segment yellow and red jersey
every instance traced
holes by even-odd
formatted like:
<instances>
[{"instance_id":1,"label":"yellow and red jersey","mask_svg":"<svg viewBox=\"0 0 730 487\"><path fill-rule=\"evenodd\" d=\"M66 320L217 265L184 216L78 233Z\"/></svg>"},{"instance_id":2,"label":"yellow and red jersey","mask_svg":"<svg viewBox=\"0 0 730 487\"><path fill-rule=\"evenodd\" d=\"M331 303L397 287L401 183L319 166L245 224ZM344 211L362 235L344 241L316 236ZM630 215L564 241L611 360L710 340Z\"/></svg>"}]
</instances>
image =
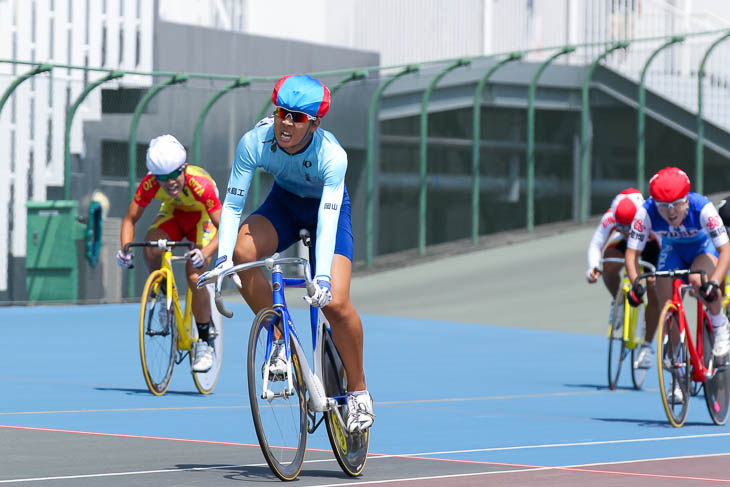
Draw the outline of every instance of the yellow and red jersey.
<instances>
[{"instance_id":1,"label":"yellow and red jersey","mask_svg":"<svg viewBox=\"0 0 730 487\"><path fill-rule=\"evenodd\" d=\"M197 166L188 165L185 174L185 183L181 192L177 197L171 197L161 186L153 174L149 173L142 180L134 196L134 202L143 207L147 207L153 199L161 200L165 209L179 211L189 211L204 212L208 214L221 210L222 206L217 194L216 185L209 173L202 168Z\"/></svg>"}]
</instances>

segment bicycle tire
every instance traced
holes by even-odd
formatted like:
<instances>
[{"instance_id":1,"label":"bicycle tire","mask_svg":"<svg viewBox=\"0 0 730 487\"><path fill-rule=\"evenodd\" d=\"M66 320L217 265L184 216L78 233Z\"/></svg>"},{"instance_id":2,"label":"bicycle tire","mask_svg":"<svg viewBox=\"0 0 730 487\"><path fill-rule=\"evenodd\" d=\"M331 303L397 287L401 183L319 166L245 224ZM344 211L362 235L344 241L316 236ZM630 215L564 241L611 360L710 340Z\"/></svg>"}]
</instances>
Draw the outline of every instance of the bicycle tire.
<instances>
[{"instance_id":1,"label":"bicycle tire","mask_svg":"<svg viewBox=\"0 0 730 487\"><path fill-rule=\"evenodd\" d=\"M638 367L637 361L639 348L638 346L631 350L631 364L632 380L635 390L641 390L645 381L649 369ZM640 332L643 333L645 329L645 318L646 302L637 308L637 313L634 331L635 334Z\"/></svg>"},{"instance_id":2,"label":"bicycle tire","mask_svg":"<svg viewBox=\"0 0 730 487\"><path fill-rule=\"evenodd\" d=\"M140 306L139 331L139 340L140 356L144 379L149 390L153 395L160 396L166 393L170 383L177 351L177 330L174 313L166 310L166 300L164 292L159 292L165 288L165 273L158 270L152 272L145 283Z\"/></svg>"},{"instance_id":3,"label":"bicycle tire","mask_svg":"<svg viewBox=\"0 0 730 487\"><path fill-rule=\"evenodd\" d=\"M211 310L210 333L214 333L213 346L213 366L206 372L193 372L192 376L196 387L199 392L204 395L210 394L214 390L219 376L222 363L223 349L223 320L214 303L214 284L209 284L204 287L210 296ZM193 358L192 354L190 354L190 363L192 367Z\"/></svg>"},{"instance_id":4,"label":"bicycle tire","mask_svg":"<svg viewBox=\"0 0 730 487\"><path fill-rule=\"evenodd\" d=\"M623 338L624 332L624 317L626 302L623 292L619 289L619 294L612 306L610 317L608 341L609 341L608 352L608 381L609 389L614 390L616 389L621 370L622 363L627 354Z\"/></svg>"},{"instance_id":5,"label":"bicycle tire","mask_svg":"<svg viewBox=\"0 0 730 487\"><path fill-rule=\"evenodd\" d=\"M325 416L325 421L328 437L335 457L343 472L350 476L355 477L361 475L365 467L369 446L370 430L360 433L349 433L335 411L326 411ZM347 392L347 381L344 366L327 327L324 332L321 345L323 374L323 384L327 397L339 397L337 406L340 418L344 418L346 413L346 401L342 398Z\"/></svg>"},{"instance_id":6,"label":"bicycle tire","mask_svg":"<svg viewBox=\"0 0 730 487\"><path fill-rule=\"evenodd\" d=\"M671 425L675 427L681 427L686 420L690 396L690 364L686 338L681 336L677 309L671 302L667 302L661 313L658 324L658 356L660 360L658 367L660 391L663 406L667 417ZM682 394L682 401L678 403L669 400L667 393L672 393L678 385Z\"/></svg>"},{"instance_id":7,"label":"bicycle tire","mask_svg":"<svg viewBox=\"0 0 730 487\"><path fill-rule=\"evenodd\" d=\"M706 379L703 386L704 390L705 401L711 418L716 425L724 425L727 421L730 410L730 368L724 367L716 370L711 378ZM714 359L712 350L714 343L714 337L711 325L706 314L703 314L703 361L706 368L714 367Z\"/></svg>"},{"instance_id":8,"label":"bicycle tire","mask_svg":"<svg viewBox=\"0 0 730 487\"><path fill-rule=\"evenodd\" d=\"M254 425L261 449L265 459L274 474L282 480L294 480L301 472L306 448L308 425L306 394L302 379L298 356L291 346L292 378L295 394L286 398L276 397L270 401L261 397L263 389L263 368L269 336L275 326L281 333L281 314L270 308L265 308L256 315L251 328L248 349L248 364L247 369L249 397ZM270 389L281 392L289 382L283 381L269 382Z\"/></svg>"}]
</instances>

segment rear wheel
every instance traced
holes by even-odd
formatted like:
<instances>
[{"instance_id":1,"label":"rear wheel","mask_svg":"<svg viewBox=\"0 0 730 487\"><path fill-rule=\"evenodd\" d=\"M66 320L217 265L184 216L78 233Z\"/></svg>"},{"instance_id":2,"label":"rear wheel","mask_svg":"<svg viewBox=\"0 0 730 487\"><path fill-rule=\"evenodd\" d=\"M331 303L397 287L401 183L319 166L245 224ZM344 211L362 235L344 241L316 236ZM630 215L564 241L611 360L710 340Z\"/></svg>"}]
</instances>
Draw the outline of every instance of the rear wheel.
<instances>
[{"instance_id":1,"label":"rear wheel","mask_svg":"<svg viewBox=\"0 0 730 487\"><path fill-rule=\"evenodd\" d=\"M669 422L675 427L681 427L686 420L690 395L690 364L686 338L681 332L677 308L669 301L663 309L659 319L658 330L658 356L661 361L658 365L660 392L664 409Z\"/></svg>"},{"instance_id":2,"label":"rear wheel","mask_svg":"<svg viewBox=\"0 0 730 487\"><path fill-rule=\"evenodd\" d=\"M638 358L640 347L638 346L631 350L631 358L632 380L634 387L638 390L642 388L647 376L648 369L638 367ZM642 336L645 331L645 315L646 303L643 303L642 305L636 308L636 317L634 321L634 330L633 328L634 338Z\"/></svg>"},{"instance_id":3,"label":"rear wheel","mask_svg":"<svg viewBox=\"0 0 730 487\"><path fill-rule=\"evenodd\" d=\"M206 372L193 372L193 379L197 389L202 394L210 394L214 389L218 379L222 362L223 346L223 321L214 303L214 288L213 284L209 284L204 287L210 296L211 310L211 318L209 332L213 337L212 341L213 349L213 366ZM190 357L191 365L193 358L191 353Z\"/></svg>"},{"instance_id":4,"label":"rear wheel","mask_svg":"<svg viewBox=\"0 0 730 487\"><path fill-rule=\"evenodd\" d=\"M710 415L714 423L718 425L723 425L726 423L730 409L730 369L724 364L718 369L714 361L714 357L712 351L714 343L714 338L712 328L707 315L703 313L703 359L705 367L711 370L715 374L704 382L704 392L706 404Z\"/></svg>"},{"instance_id":5,"label":"rear wheel","mask_svg":"<svg viewBox=\"0 0 730 487\"><path fill-rule=\"evenodd\" d=\"M327 328L323 334L324 339L321 348L322 352L323 376L324 387L327 397L337 399L338 405L336 409L325 413L325 422L329 439L336 458L341 468L349 476L360 476L365 466L369 445L369 430L358 433L351 433L347 431L343 422L347 411L345 397L347 389L347 380L343 363Z\"/></svg>"},{"instance_id":6,"label":"rear wheel","mask_svg":"<svg viewBox=\"0 0 730 487\"><path fill-rule=\"evenodd\" d=\"M624 317L626 304L626 300L623 293L619 290L619 295L614 302L611 312L610 317L608 360L608 383L611 390L616 389L621 369L622 362L628 353L623 340L624 332Z\"/></svg>"},{"instance_id":7,"label":"rear wheel","mask_svg":"<svg viewBox=\"0 0 730 487\"><path fill-rule=\"evenodd\" d=\"M307 408L298 357L293 346L291 351L293 395L283 395L289 381L276 381L268 380L268 388L273 394L283 394L278 397L264 398L263 367L267 358L267 352L271 353L275 327L279 330L278 337L282 330L280 314L271 308L261 310L256 316L251 329L248 352L248 381L251 410L256 432L262 452L272 471L282 480L294 480L299 474L303 465L307 436Z\"/></svg>"},{"instance_id":8,"label":"rear wheel","mask_svg":"<svg viewBox=\"0 0 730 487\"><path fill-rule=\"evenodd\" d=\"M165 274L159 270L153 272L148 278L145 285L140 306L139 335L140 355L144 378L150 392L155 395L162 395L167 391L172 375L177 348L177 329L175 325L175 317L172 309L168 310L165 292L166 288Z\"/></svg>"}]
</instances>

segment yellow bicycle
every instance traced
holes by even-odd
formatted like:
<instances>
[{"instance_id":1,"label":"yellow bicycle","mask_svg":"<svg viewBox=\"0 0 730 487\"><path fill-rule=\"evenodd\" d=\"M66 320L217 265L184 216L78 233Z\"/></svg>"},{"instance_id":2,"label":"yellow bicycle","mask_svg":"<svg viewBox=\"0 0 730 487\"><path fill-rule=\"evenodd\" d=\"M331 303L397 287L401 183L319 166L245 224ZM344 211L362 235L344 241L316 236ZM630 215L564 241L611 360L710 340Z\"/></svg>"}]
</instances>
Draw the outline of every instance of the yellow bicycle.
<instances>
[{"instance_id":1,"label":"yellow bicycle","mask_svg":"<svg viewBox=\"0 0 730 487\"><path fill-rule=\"evenodd\" d=\"M150 393L159 396L165 394L171 381L174 365L182 363L187 354L191 367L193 362L192 349L193 343L198 340L197 327L193 326L192 309L192 292L189 287L186 294L184 314L181 308L171 263L186 260L184 256L173 256L172 251L175 247L195 248L192 242L177 242L163 239L155 241L131 243L125 245L124 251L128 252L131 247L155 247L163 249L161 267L150 274L145 284L141 300L139 322L139 337L140 355L144 378ZM223 343L223 325L221 317L214 303L214 295L213 284L205 287L211 298L211 318L210 331L214 352L213 366L206 372L191 372L196 387L201 394L210 394L216 385L222 361Z\"/></svg>"},{"instance_id":2,"label":"yellow bicycle","mask_svg":"<svg viewBox=\"0 0 730 487\"><path fill-rule=\"evenodd\" d=\"M631 289L631 284L624 269L622 281L612 306L609 322L608 382L610 390L616 390L623 360L631 353L631 361L632 381L635 389L641 389L645 381L648 369L638 367L638 354L639 346L644 343L645 319L645 312L647 304L646 296L642 305L634 308L628 304L628 294ZM624 264L625 260L621 258L603 258L601 264L609 262ZM640 259L639 264L642 268L655 272L655 266Z\"/></svg>"}]
</instances>

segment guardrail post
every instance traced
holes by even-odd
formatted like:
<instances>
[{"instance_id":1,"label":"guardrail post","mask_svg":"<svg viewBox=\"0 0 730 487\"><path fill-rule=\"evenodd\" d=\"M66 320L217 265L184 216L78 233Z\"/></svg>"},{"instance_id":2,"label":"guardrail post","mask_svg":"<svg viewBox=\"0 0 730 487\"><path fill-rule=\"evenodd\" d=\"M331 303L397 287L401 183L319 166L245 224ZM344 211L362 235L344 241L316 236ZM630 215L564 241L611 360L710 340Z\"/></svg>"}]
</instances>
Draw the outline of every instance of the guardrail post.
<instances>
[{"instance_id":1,"label":"guardrail post","mask_svg":"<svg viewBox=\"0 0 730 487\"><path fill-rule=\"evenodd\" d=\"M643 193L645 190L645 176L644 178L645 167L645 80L648 69L651 63L660 51L672 45L685 40L685 36L673 36L671 39L663 44L652 53L646 62L642 70L640 79L638 97L638 112L637 135L637 189Z\"/></svg>"},{"instance_id":2,"label":"guardrail post","mask_svg":"<svg viewBox=\"0 0 730 487\"><path fill-rule=\"evenodd\" d=\"M473 110L473 143L472 166L473 183L472 188L472 244L477 246L479 234L480 174L480 135L481 113L481 105L482 95L487 82L495 71L505 64L512 61L521 59L524 54L520 52L510 54L492 66L487 71L478 83L475 92Z\"/></svg>"},{"instance_id":3,"label":"guardrail post","mask_svg":"<svg viewBox=\"0 0 730 487\"><path fill-rule=\"evenodd\" d=\"M184 74L177 74L169 79L151 88L142 98L138 103L135 109L130 126L129 147L129 171L128 175L129 181L129 194L130 202L133 200L136 189L136 172L137 152L136 147L137 129L143 110L152 98L158 94L161 90L169 86L187 81L190 75ZM134 268L128 269L127 297L131 298L134 297L135 281L135 273Z\"/></svg>"},{"instance_id":4,"label":"guardrail post","mask_svg":"<svg viewBox=\"0 0 730 487\"><path fill-rule=\"evenodd\" d=\"M200 151L203 125L206 118L213 105L224 95L235 88L249 86L252 81L248 78L240 78L213 94L205 106L201 111L197 120L194 132L193 143L193 159L196 164L200 164L201 160Z\"/></svg>"},{"instance_id":5,"label":"guardrail post","mask_svg":"<svg viewBox=\"0 0 730 487\"><path fill-rule=\"evenodd\" d=\"M404 75L418 71L418 66L414 65L410 65L379 84L371 98L368 115L366 161L367 174L366 181L366 268L372 267L373 249L373 225L374 203L374 163L376 111L380 97L386 88L397 79Z\"/></svg>"},{"instance_id":6,"label":"guardrail post","mask_svg":"<svg viewBox=\"0 0 730 487\"><path fill-rule=\"evenodd\" d=\"M528 132L527 163L527 182L526 186L527 200L527 229L531 234L534 230L534 175L535 165L534 142L535 120L535 109L534 105L537 83L542 73L553 60L562 55L575 51L577 47L571 46L565 46L559 51L551 56L541 64L534 76L529 87L528 100L528 113L527 128Z\"/></svg>"},{"instance_id":7,"label":"guardrail post","mask_svg":"<svg viewBox=\"0 0 730 487\"><path fill-rule=\"evenodd\" d=\"M439 81L449 72L459 67L468 65L472 62L468 59L461 58L451 64L438 73L431 81L428 86L423 95L422 102L420 123L419 172L420 179L419 198L419 234L418 247L420 255L425 255L426 249L426 221L427 199L427 147L428 125L428 104L431 93Z\"/></svg>"},{"instance_id":8,"label":"guardrail post","mask_svg":"<svg viewBox=\"0 0 730 487\"><path fill-rule=\"evenodd\" d=\"M97 87L106 82L115 79L123 77L124 73L117 71L110 71L107 75L88 85L77 98L71 107L69 107L66 118L64 141L64 200L70 200L71 194L71 163L70 140L70 135L73 119L80 105L88 95L92 91Z\"/></svg>"},{"instance_id":9,"label":"guardrail post","mask_svg":"<svg viewBox=\"0 0 730 487\"><path fill-rule=\"evenodd\" d=\"M696 153L696 162L695 191L703 195L704 159L703 149L704 139L703 102L703 80L705 73L705 65L713 49L720 43L730 37L730 31L712 43L706 51L700 64L698 72L698 103L697 126Z\"/></svg>"}]
</instances>

